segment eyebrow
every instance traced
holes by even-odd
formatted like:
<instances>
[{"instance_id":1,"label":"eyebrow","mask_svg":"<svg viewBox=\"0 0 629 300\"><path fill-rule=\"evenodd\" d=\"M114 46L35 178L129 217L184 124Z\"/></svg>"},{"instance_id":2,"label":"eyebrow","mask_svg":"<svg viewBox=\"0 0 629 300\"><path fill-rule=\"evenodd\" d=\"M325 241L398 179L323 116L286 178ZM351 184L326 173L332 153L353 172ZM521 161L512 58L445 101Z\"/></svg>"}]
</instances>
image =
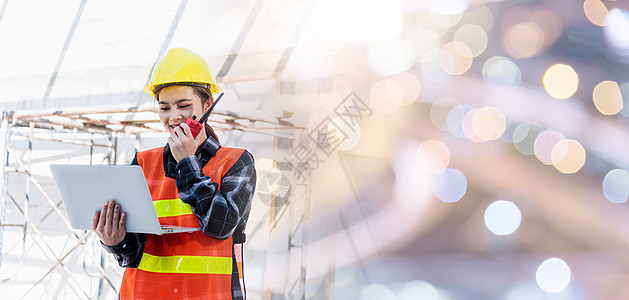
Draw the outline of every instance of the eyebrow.
<instances>
[{"instance_id":1,"label":"eyebrow","mask_svg":"<svg viewBox=\"0 0 629 300\"><path fill-rule=\"evenodd\" d=\"M178 100L173 104L178 104L182 102L188 101L192 101L192 99L187 98L183 98ZM160 101L157 103L162 104L168 104L168 103L164 101Z\"/></svg>"}]
</instances>

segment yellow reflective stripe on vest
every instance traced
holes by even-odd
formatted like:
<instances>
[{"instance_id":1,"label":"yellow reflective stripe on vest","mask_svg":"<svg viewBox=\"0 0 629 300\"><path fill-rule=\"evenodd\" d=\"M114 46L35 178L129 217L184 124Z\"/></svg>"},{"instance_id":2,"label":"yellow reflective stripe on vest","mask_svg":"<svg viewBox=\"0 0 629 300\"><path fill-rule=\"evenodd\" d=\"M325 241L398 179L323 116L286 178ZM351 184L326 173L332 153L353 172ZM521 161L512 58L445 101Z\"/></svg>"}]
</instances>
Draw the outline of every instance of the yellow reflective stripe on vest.
<instances>
[{"instance_id":1,"label":"yellow reflective stripe on vest","mask_svg":"<svg viewBox=\"0 0 629 300\"><path fill-rule=\"evenodd\" d=\"M167 217L185 215L189 214L193 214L192 209L190 205L182 202L180 198L175 199L161 200L152 201L154 205L158 217Z\"/></svg>"},{"instance_id":2,"label":"yellow reflective stripe on vest","mask_svg":"<svg viewBox=\"0 0 629 300\"><path fill-rule=\"evenodd\" d=\"M180 273L203 274L232 274L232 257L198 256L156 256L145 253L142 256L138 269L151 272L164 273Z\"/></svg>"}]
</instances>

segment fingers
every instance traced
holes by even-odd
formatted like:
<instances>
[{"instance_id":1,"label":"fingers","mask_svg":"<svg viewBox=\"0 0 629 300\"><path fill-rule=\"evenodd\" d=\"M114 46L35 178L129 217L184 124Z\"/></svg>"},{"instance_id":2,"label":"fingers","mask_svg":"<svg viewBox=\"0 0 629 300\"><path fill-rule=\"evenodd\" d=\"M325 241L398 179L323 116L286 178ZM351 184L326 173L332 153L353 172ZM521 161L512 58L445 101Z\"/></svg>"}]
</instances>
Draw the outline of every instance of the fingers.
<instances>
[{"instance_id":1,"label":"fingers","mask_svg":"<svg viewBox=\"0 0 629 300\"><path fill-rule=\"evenodd\" d=\"M107 206L107 215L106 222L105 226L108 228L112 228L113 229L112 225L114 216L114 202L113 200L109 200Z\"/></svg>"},{"instance_id":2,"label":"fingers","mask_svg":"<svg viewBox=\"0 0 629 300\"><path fill-rule=\"evenodd\" d=\"M197 143L193 137L189 125L182 123L178 126L174 127L170 134L170 136L167 140L172 152L173 156L177 162L186 157L193 155L198 147Z\"/></svg>"},{"instance_id":3,"label":"fingers","mask_svg":"<svg viewBox=\"0 0 629 300\"><path fill-rule=\"evenodd\" d=\"M174 133L178 138L183 139L187 138L190 139L194 139L192 135L191 129L190 129L189 125L185 123L178 124L180 125L174 128Z\"/></svg>"},{"instance_id":4,"label":"fingers","mask_svg":"<svg viewBox=\"0 0 629 300\"><path fill-rule=\"evenodd\" d=\"M183 123L179 124L181 125L175 127L174 129L174 133L175 133L177 137L183 137L185 134L182 128L182 126L187 126L187 124Z\"/></svg>"},{"instance_id":5,"label":"fingers","mask_svg":"<svg viewBox=\"0 0 629 300\"><path fill-rule=\"evenodd\" d=\"M113 214L112 227L114 227L116 229L118 228L120 216L120 205L116 204L115 203L114 216Z\"/></svg>"},{"instance_id":6,"label":"fingers","mask_svg":"<svg viewBox=\"0 0 629 300\"><path fill-rule=\"evenodd\" d=\"M107 215L106 211L108 202L105 202L104 206L103 204L103 207L99 213L99 218L98 227L102 229L106 224L106 219Z\"/></svg>"},{"instance_id":7,"label":"fingers","mask_svg":"<svg viewBox=\"0 0 629 300\"><path fill-rule=\"evenodd\" d=\"M92 230L96 230L98 226L100 217L100 211L96 211L93 217L92 223L93 221Z\"/></svg>"},{"instance_id":8,"label":"fingers","mask_svg":"<svg viewBox=\"0 0 629 300\"><path fill-rule=\"evenodd\" d=\"M177 144L180 144L182 139L183 133L179 127L178 125L177 127L175 127L174 131L170 133L170 136L167 140L171 147L171 148Z\"/></svg>"},{"instance_id":9,"label":"fingers","mask_svg":"<svg viewBox=\"0 0 629 300\"><path fill-rule=\"evenodd\" d=\"M124 231L126 231L126 226L125 228L126 220L126 213L123 212L121 215L118 226L119 226L119 230Z\"/></svg>"},{"instance_id":10,"label":"fingers","mask_svg":"<svg viewBox=\"0 0 629 300\"><path fill-rule=\"evenodd\" d=\"M184 134L189 137L192 137L191 129L190 129L189 125L185 123L181 123L180 126L179 126Z\"/></svg>"}]
</instances>

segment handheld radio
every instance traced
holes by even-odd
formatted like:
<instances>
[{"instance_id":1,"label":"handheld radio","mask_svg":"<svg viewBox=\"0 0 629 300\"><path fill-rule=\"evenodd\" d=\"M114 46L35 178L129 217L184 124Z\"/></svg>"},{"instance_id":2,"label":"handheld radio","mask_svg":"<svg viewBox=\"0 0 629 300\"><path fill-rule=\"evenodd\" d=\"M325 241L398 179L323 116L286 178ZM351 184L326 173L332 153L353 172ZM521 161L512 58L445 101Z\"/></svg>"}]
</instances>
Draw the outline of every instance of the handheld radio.
<instances>
[{"instance_id":1,"label":"handheld radio","mask_svg":"<svg viewBox=\"0 0 629 300\"><path fill-rule=\"evenodd\" d=\"M196 117L196 116L191 117L193 118L188 118L185 122L190 128L193 138L196 138L202 129L203 128L203 124L208 118L211 112L215 106L224 94L225 93L221 93L216 100L212 105L203 115L197 122Z\"/></svg>"}]
</instances>

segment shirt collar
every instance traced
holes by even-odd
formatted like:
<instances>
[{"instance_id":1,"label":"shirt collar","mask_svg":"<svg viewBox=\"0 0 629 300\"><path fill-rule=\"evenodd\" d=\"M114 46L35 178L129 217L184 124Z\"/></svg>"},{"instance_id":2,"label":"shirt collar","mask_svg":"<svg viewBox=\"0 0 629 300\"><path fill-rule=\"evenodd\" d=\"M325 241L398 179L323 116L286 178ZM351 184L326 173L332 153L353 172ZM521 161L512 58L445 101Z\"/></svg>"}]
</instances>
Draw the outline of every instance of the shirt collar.
<instances>
[{"instance_id":1,"label":"shirt collar","mask_svg":"<svg viewBox=\"0 0 629 300\"><path fill-rule=\"evenodd\" d=\"M202 168L208 163L211 158L215 156L217 152L222 146L214 139L210 135L208 137L197 149L195 156L199 164ZM176 178L177 172L176 165L177 167L177 162L174 158L171 151L168 143L164 146L163 157L163 164L166 177Z\"/></svg>"},{"instance_id":2,"label":"shirt collar","mask_svg":"<svg viewBox=\"0 0 629 300\"><path fill-rule=\"evenodd\" d=\"M200 147L201 148L210 153L212 157L216 155L217 151L221 148L221 146L213 137L209 136L208 137L205 141ZM197 152L199 152L199 149L197 149Z\"/></svg>"}]
</instances>

